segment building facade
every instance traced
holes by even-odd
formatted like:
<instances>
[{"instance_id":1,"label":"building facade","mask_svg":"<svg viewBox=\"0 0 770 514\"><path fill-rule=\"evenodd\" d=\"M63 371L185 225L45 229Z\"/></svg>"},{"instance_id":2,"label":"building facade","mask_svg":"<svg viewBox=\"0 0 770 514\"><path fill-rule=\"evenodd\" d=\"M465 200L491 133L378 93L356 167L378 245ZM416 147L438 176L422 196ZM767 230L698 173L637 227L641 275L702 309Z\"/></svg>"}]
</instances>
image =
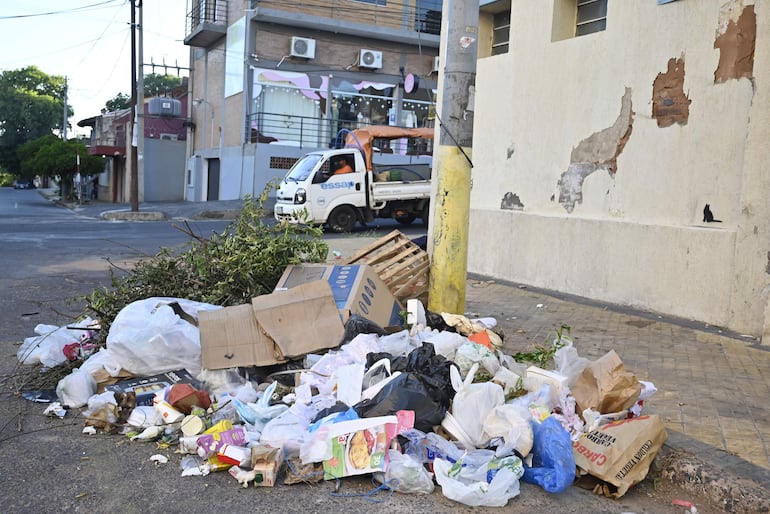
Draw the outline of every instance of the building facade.
<instances>
[{"instance_id":1,"label":"building facade","mask_svg":"<svg viewBox=\"0 0 770 514\"><path fill-rule=\"evenodd\" d=\"M770 2L758 0L512 0L508 2L481 2L480 43L507 38L508 51L483 55L477 65L468 271L590 298L668 313L759 337L770 332L770 173L770 13ZM509 38L495 33L508 16Z\"/></svg>"},{"instance_id":2,"label":"building facade","mask_svg":"<svg viewBox=\"0 0 770 514\"><path fill-rule=\"evenodd\" d=\"M146 97L143 112L144 135L143 148L143 166L137 168L138 201L180 201L184 199L185 186L185 170L187 143L187 103L188 85L185 79L183 84L161 96ZM101 155L105 160L105 170L97 177L98 200L120 203L130 203L130 185L132 161L131 147L134 142L132 131L133 122L130 108L111 112L104 112L98 116L81 120L77 125L92 128L88 149L89 155Z\"/></svg>"},{"instance_id":3,"label":"building facade","mask_svg":"<svg viewBox=\"0 0 770 514\"><path fill-rule=\"evenodd\" d=\"M311 0L293 3L276 0L195 0L189 3L185 43L191 47L190 141L187 166L185 198L191 201L224 200L259 195L270 182L282 178L295 160L308 151L331 147L339 130L375 123L415 127L432 126L438 67L438 53L441 18L441 0L393 2L386 0ZM389 156L411 152L405 143L397 141L382 149L386 163Z\"/></svg>"}]
</instances>

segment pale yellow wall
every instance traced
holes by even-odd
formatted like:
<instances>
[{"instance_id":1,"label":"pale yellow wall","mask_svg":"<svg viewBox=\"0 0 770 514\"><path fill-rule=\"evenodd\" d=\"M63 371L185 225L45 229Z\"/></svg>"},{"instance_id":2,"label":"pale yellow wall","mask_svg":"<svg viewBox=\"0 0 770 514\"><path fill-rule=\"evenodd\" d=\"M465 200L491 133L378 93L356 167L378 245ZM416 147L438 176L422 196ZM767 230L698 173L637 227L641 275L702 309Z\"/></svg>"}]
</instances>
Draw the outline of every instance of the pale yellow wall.
<instances>
[{"instance_id":1,"label":"pale yellow wall","mask_svg":"<svg viewBox=\"0 0 770 514\"><path fill-rule=\"evenodd\" d=\"M714 43L722 0L681 1L661 6L652 1L609 0L606 32L554 41L554 12L565 0L512 0L510 53L478 61L469 270L470 271L608 301L638 306L721 325L758 335L763 332L768 285L769 215L765 200L770 189L762 169L768 158L768 67L770 5L757 2L757 46L754 69L755 85L745 78L714 85L714 71L720 58ZM559 179L569 166L572 150L590 135L611 127L618 119L625 90L629 87L634 115L631 135L618 158L615 176L599 169L583 181L583 198L570 214L559 202ZM659 128L652 116L652 83L671 58L685 59L684 91L692 101L688 124ZM517 193L524 210L501 210L503 193ZM723 224L702 224L702 208L708 202Z\"/></svg>"}]
</instances>

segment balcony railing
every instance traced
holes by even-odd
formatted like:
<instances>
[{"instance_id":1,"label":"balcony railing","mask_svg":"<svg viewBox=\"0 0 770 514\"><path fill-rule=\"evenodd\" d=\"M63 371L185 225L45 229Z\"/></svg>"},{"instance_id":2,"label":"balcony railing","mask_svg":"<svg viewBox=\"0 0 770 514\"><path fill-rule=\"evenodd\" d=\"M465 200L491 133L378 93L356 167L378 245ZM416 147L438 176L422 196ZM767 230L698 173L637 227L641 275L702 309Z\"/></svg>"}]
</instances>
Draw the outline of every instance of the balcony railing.
<instances>
[{"instance_id":1,"label":"balcony railing","mask_svg":"<svg viewBox=\"0 0 770 514\"><path fill-rule=\"evenodd\" d=\"M191 9L187 14L186 19L185 44L191 46L206 47L225 36L227 28L227 0L193 0Z\"/></svg>"},{"instance_id":2,"label":"balcony railing","mask_svg":"<svg viewBox=\"0 0 770 514\"><path fill-rule=\"evenodd\" d=\"M305 148L326 148L344 145L344 137L338 143L337 138L338 132L343 129L353 130L371 125L353 120L330 120L323 118L298 116L266 112L260 112L247 115L246 126L247 142L254 143L270 143ZM406 155L430 155L432 151L432 140L411 139L406 141L392 141L375 139L374 146L382 153L398 153Z\"/></svg>"}]
</instances>

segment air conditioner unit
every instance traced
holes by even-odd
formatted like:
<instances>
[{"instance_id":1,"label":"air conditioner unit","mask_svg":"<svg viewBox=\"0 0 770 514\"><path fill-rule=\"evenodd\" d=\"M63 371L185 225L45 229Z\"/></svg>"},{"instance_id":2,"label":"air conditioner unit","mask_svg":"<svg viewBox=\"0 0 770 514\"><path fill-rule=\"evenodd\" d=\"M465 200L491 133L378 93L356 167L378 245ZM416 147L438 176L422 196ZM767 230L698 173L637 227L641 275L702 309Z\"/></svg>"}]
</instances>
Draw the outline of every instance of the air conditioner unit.
<instances>
[{"instance_id":1,"label":"air conditioner unit","mask_svg":"<svg viewBox=\"0 0 770 514\"><path fill-rule=\"evenodd\" d=\"M382 66L382 52L373 50L365 49L360 49L358 66L363 68L380 69Z\"/></svg>"},{"instance_id":2,"label":"air conditioner unit","mask_svg":"<svg viewBox=\"0 0 770 514\"><path fill-rule=\"evenodd\" d=\"M435 56L434 58L433 56L433 63L431 72L434 73L438 73L440 70L440 58L439 56Z\"/></svg>"},{"instance_id":3,"label":"air conditioner unit","mask_svg":"<svg viewBox=\"0 0 770 514\"><path fill-rule=\"evenodd\" d=\"M315 48L316 42L313 38L297 37L296 36L291 38L291 48L290 55L293 57L298 57L308 59L315 59Z\"/></svg>"}]
</instances>

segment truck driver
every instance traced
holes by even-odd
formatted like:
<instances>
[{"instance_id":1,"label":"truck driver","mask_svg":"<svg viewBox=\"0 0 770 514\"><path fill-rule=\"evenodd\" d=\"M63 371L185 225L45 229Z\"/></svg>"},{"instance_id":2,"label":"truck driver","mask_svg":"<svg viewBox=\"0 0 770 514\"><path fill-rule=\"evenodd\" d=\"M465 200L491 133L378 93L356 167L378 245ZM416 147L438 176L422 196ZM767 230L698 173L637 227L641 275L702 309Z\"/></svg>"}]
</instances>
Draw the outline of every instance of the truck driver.
<instances>
[{"instance_id":1,"label":"truck driver","mask_svg":"<svg viewBox=\"0 0 770 514\"><path fill-rule=\"evenodd\" d=\"M332 174L335 175L339 174L352 173L353 169L348 161L345 157L341 156L332 161Z\"/></svg>"}]
</instances>

